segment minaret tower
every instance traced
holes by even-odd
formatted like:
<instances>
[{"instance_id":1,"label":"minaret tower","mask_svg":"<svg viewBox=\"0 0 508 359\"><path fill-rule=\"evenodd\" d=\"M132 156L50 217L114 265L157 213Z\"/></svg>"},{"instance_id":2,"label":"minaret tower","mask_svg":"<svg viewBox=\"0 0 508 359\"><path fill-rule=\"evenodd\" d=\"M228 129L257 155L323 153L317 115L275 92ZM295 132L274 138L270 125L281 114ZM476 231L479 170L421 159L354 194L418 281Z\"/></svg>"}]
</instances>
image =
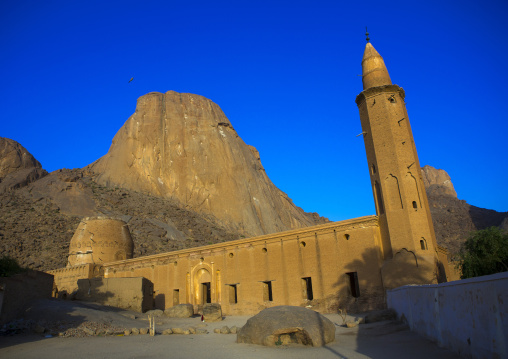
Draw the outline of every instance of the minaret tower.
<instances>
[{"instance_id":1,"label":"minaret tower","mask_svg":"<svg viewBox=\"0 0 508 359\"><path fill-rule=\"evenodd\" d=\"M405 284L429 283L436 282L438 252L433 225L416 149L404 101L405 94L402 88L392 83L383 59L371 44L367 41L362 62L363 91L357 96L356 100L359 110L371 181L382 239L381 248L382 256L385 261L382 270L384 284L387 288Z\"/></svg>"}]
</instances>

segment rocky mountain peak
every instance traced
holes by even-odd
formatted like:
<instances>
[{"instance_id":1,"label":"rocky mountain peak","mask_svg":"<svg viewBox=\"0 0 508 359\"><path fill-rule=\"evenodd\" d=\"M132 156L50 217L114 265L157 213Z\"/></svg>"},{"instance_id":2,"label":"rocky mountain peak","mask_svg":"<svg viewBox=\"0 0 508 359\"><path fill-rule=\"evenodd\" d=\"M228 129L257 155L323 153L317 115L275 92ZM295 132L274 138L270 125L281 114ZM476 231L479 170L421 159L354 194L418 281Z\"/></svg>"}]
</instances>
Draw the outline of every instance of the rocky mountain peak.
<instances>
[{"instance_id":1,"label":"rocky mountain peak","mask_svg":"<svg viewBox=\"0 0 508 359\"><path fill-rule=\"evenodd\" d=\"M25 186L30 183L46 175L47 173L42 167L40 163L21 145L17 142L11 139L0 137L0 194L8 190Z\"/></svg>"},{"instance_id":2,"label":"rocky mountain peak","mask_svg":"<svg viewBox=\"0 0 508 359\"><path fill-rule=\"evenodd\" d=\"M266 175L258 152L255 148L244 143L218 105L203 96L171 91L164 94L153 92L139 98L135 112L117 133L107 154L87 167L97 182L109 186L113 185L162 197L175 199L188 208L201 213L213 215L228 227L250 235L259 235L308 226L316 223L314 217L295 206L289 197L275 186Z\"/></svg>"},{"instance_id":3,"label":"rocky mountain peak","mask_svg":"<svg viewBox=\"0 0 508 359\"><path fill-rule=\"evenodd\" d=\"M438 195L448 195L457 198L457 194L451 181L451 179L447 172L441 169L437 169L431 166L427 165L422 168L423 180L428 193L432 193Z\"/></svg>"}]
</instances>

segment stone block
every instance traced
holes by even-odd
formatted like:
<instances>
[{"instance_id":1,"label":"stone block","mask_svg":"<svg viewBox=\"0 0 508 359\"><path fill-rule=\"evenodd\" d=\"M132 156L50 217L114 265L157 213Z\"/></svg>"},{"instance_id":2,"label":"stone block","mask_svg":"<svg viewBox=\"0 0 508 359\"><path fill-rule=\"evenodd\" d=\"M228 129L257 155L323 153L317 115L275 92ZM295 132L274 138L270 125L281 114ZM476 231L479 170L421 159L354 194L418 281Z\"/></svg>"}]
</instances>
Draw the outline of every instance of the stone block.
<instances>
[{"instance_id":1,"label":"stone block","mask_svg":"<svg viewBox=\"0 0 508 359\"><path fill-rule=\"evenodd\" d=\"M194 314L194 310L192 304L180 304L169 308L164 311L164 315L168 317L181 318L185 318L192 317Z\"/></svg>"},{"instance_id":2,"label":"stone block","mask_svg":"<svg viewBox=\"0 0 508 359\"><path fill-rule=\"evenodd\" d=\"M221 305L216 303L208 303L203 306L203 316L205 321L207 322L211 322L222 321L222 312Z\"/></svg>"}]
</instances>

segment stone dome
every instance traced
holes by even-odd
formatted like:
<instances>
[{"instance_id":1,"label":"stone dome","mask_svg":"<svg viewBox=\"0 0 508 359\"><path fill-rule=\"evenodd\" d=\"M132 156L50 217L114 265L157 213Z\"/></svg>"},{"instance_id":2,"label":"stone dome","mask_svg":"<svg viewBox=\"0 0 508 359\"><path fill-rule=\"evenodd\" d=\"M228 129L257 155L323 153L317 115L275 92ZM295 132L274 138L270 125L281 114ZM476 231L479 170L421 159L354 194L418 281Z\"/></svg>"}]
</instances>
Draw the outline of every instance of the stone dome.
<instances>
[{"instance_id":1,"label":"stone dome","mask_svg":"<svg viewBox=\"0 0 508 359\"><path fill-rule=\"evenodd\" d=\"M126 223L122 220L104 217L87 217L82 220L71 239L68 260L68 267L85 264L99 264L132 258L133 252L133 241Z\"/></svg>"}]
</instances>

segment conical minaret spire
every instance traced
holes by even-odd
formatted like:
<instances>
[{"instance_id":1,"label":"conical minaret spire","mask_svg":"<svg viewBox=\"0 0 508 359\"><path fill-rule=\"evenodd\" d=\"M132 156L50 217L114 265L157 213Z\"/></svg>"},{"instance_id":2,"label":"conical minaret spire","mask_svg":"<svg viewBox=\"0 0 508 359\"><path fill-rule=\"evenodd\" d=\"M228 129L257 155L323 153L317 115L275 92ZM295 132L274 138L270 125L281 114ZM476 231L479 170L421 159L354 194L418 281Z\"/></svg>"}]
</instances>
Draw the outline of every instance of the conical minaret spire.
<instances>
[{"instance_id":1,"label":"conical minaret spire","mask_svg":"<svg viewBox=\"0 0 508 359\"><path fill-rule=\"evenodd\" d=\"M362 71L363 89L365 90L369 88L374 87L386 85L391 85L392 83L383 59L369 41L367 42L364 53L362 63Z\"/></svg>"}]
</instances>

